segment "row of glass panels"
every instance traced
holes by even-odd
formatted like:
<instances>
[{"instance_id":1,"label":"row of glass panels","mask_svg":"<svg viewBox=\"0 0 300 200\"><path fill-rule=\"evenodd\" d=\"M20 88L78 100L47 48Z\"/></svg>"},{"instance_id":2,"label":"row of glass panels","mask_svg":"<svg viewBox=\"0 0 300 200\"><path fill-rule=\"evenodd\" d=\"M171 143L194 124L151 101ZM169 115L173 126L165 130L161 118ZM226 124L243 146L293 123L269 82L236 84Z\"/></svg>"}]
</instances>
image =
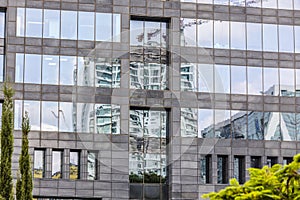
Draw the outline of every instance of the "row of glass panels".
<instances>
[{"instance_id":1,"label":"row of glass panels","mask_svg":"<svg viewBox=\"0 0 300 200\"><path fill-rule=\"evenodd\" d=\"M291 52L300 53L300 26L283 25L260 23L225 21L215 20L199 19L181 18L181 46L194 46L210 48L232 49L245 50L280 52Z\"/></svg>"},{"instance_id":2,"label":"row of glass panels","mask_svg":"<svg viewBox=\"0 0 300 200\"><path fill-rule=\"evenodd\" d=\"M293 10L291 9L300 10L300 0L181 0L181 2L185 2L202 3L208 4L223 5L237 6L244 7L255 7L260 8L260 7L264 8L281 9L286 9Z\"/></svg>"},{"instance_id":3,"label":"row of glass panels","mask_svg":"<svg viewBox=\"0 0 300 200\"><path fill-rule=\"evenodd\" d=\"M61 39L76 40L107 41L120 42L121 22L121 18L120 14L105 13L101 13L77 11L57 10L42 9L26 8L17 8L17 27L16 36L27 37L48 38Z\"/></svg>"},{"instance_id":4,"label":"row of glass panels","mask_svg":"<svg viewBox=\"0 0 300 200\"><path fill-rule=\"evenodd\" d=\"M225 139L229 138L240 139L267 140L272 140L295 141L300 140L300 127L299 125L300 115L296 113L280 112L268 112L248 111L207 109L185 108L181 108L181 136L186 137L213 138L221 138Z\"/></svg>"},{"instance_id":5,"label":"row of glass panels","mask_svg":"<svg viewBox=\"0 0 300 200\"><path fill-rule=\"evenodd\" d=\"M117 105L105 104L79 103L65 102L37 101L21 100L15 100L15 120L14 125L15 130L21 130L22 115L26 110L29 114L30 122L32 131L49 131L72 132L99 133L100 134L120 134L120 106Z\"/></svg>"},{"instance_id":6,"label":"row of glass panels","mask_svg":"<svg viewBox=\"0 0 300 200\"><path fill-rule=\"evenodd\" d=\"M260 95L287 96L300 96L300 69L282 68L273 68L245 66L201 64L193 64L189 63L185 64L181 63L181 91L194 91L215 93Z\"/></svg>"},{"instance_id":7,"label":"row of glass panels","mask_svg":"<svg viewBox=\"0 0 300 200\"><path fill-rule=\"evenodd\" d=\"M102 58L92 59L88 57L64 56L29 54L16 54L16 63L15 82L20 83L51 84L87 86L115 88L120 86L120 79L121 65L119 59L114 59Z\"/></svg>"}]
</instances>

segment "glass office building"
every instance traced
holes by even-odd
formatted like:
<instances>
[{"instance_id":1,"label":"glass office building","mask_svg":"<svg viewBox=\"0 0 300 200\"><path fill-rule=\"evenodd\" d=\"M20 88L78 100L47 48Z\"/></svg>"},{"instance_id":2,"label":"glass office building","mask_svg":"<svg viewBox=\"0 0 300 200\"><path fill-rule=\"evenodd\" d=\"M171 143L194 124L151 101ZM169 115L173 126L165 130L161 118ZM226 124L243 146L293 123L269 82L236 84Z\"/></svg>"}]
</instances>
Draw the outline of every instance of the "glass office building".
<instances>
[{"instance_id":1,"label":"glass office building","mask_svg":"<svg viewBox=\"0 0 300 200\"><path fill-rule=\"evenodd\" d=\"M30 140L30 151L34 186L33 195L37 199L200 199L203 193L220 190L226 186L230 178L236 178L241 184L249 178L246 168L277 164L288 164L300 148L300 0L114 0L0 0L0 85L5 80L12 82L15 89L14 104L15 159L13 159L13 171L16 179L20 150L22 114L28 111L31 125ZM2 110L3 95L0 95L0 109Z\"/></svg>"}]
</instances>

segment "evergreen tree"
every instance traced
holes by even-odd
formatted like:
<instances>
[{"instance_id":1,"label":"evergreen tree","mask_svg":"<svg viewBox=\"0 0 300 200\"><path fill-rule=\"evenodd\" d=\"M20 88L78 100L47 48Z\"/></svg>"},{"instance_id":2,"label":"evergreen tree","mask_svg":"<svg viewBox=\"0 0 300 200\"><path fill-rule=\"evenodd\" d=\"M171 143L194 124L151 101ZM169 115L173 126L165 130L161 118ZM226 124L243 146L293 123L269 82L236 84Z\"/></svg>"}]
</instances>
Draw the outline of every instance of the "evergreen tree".
<instances>
[{"instance_id":1,"label":"evergreen tree","mask_svg":"<svg viewBox=\"0 0 300 200\"><path fill-rule=\"evenodd\" d=\"M0 192L2 197L7 200L13 199L13 189L12 174L11 170L12 166L13 141L14 114L13 113L13 100L12 98L14 94L14 91L11 86L6 83L4 83L3 91L4 93L4 101L2 109L2 116L1 139L1 148L0 171L0 188L1 188Z\"/></svg>"},{"instance_id":2,"label":"evergreen tree","mask_svg":"<svg viewBox=\"0 0 300 200\"><path fill-rule=\"evenodd\" d=\"M28 151L29 149L28 134L30 131L30 125L29 121L28 114L29 113L25 112L25 117L23 117L22 122L22 147L21 154L19 160L19 167L21 175L22 176L18 178L16 188L17 188L16 197L17 195L17 200L32 200L32 190L33 186L32 179L32 174L30 164L30 156Z\"/></svg>"},{"instance_id":3,"label":"evergreen tree","mask_svg":"<svg viewBox=\"0 0 300 200\"><path fill-rule=\"evenodd\" d=\"M209 198L212 200L277 200L300 200L300 154L294 156L293 162L289 164L284 166L277 164L271 167L265 166L261 169L249 168L250 178L244 185L240 185L236 179L231 179L229 186L222 190L218 192L214 192L201 196L204 198Z\"/></svg>"}]
</instances>

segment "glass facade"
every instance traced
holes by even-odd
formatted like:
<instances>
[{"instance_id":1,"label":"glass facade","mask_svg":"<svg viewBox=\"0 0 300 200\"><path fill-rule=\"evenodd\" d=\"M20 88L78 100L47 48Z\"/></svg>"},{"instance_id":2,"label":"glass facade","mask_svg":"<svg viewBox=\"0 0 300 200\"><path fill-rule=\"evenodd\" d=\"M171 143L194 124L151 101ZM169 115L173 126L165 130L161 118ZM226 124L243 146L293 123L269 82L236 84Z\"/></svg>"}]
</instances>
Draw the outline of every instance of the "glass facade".
<instances>
[{"instance_id":1,"label":"glass facade","mask_svg":"<svg viewBox=\"0 0 300 200\"><path fill-rule=\"evenodd\" d=\"M121 14L87 12L79 11L58 10L27 8L17 8L17 27L16 36L21 37L51 38L56 39L76 40L120 42L121 18Z\"/></svg>"},{"instance_id":2,"label":"glass facade","mask_svg":"<svg viewBox=\"0 0 300 200\"><path fill-rule=\"evenodd\" d=\"M44 178L45 174L45 150L39 149L35 149L34 152L34 158L33 162L34 162L33 168L34 172L33 173L33 178Z\"/></svg>"},{"instance_id":3,"label":"glass facade","mask_svg":"<svg viewBox=\"0 0 300 200\"><path fill-rule=\"evenodd\" d=\"M50 55L26 54L20 54L16 53L16 65L15 82L20 83L48 84L57 85L66 85L99 87L114 88L120 87L121 64L119 59L98 58L92 59L89 57L64 56ZM35 74L31 72L35 70Z\"/></svg>"},{"instance_id":4,"label":"glass facade","mask_svg":"<svg viewBox=\"0 0 300 200\"><path fill-rule=\"evenodd\" d=\"M68 177L72 180L75 180L80 178L80 152L72 150L70 152L70 160L69 169L70 177Z\"/></svg>"},{"instance_id":5,"label":"glass facade","mask_svg":"<svg viewBox=\"0 0 300 200\"><path fill-rule=\"evenodd\" d=\"M299 96L299 89L300 77L299 79L300 70L291 68L274 68L251 66L222 65L218 64L205 64L181 63L180 73L181 75L181 91L193 91L213 93L256 95L279 96L287 96L291 97L295 96Z\"/></svg>"},{"instance_id":6,"label":"glass facade","mask_svg":"<svg viewBox=\"0 0 300 200\"><path fill-rule=\"evenodd\" d=\"M6 15L5 11L0 8L0 81L1 83L4 79L5 61L5 46L6 30L5 32L6 26Z\"/></svg>"},{"instance_id":7,"label":"glass facade","mask_svg":"<svg viewBox=\"0 0 300 200\"><path fill-rule=\"evenodd\" d=\"M167 134L167 111L143 110L130 110L130 122L129 145L129 171L130 191L130 199L142 199L146 198L157 199L164 199L163 192L166 188L166 180L167 172L166 168L167 158L166 142Z\"/></svg>"},{"instance_id":8,"label":"glass facade","mask_svg":"<svg viewBox=\"0 0 300 200\"><path fill-rule=\"evenodd\" d=\"M188 137L211 138L220 138L227 139L231 138L236 139L265 140L299 141L300 137L298 133L299 129L297 120L299 117L297 113L279 112L268 112L248 111L230 110L208 109L185 108L181 108L181 137Z\"/></svg>"},{"instance_id":9,"label":"glass facade","mask_svg":"<svg viewBox=\"0 0 300 200\"><path fill-rule=\"evenodd\" d=\"M131 30L130 39L130 88L136 89L163 90L167 88L168 62L167 49L168 41L167 24L166 22L162 22L139 20L130 20L130 27Z\"/></svg>"},{"instance_id":10,"label":"glass facade","mask_svg":"<svg viewBox=\"0 0 300 200\"><path fill-rule=\"evenodd\" d=\"M90 180L97 180L97 164L98 166L97 157L98 156L97 152L88 151L88 155L87 166L88 175L87 179Z\"/></svg>"},{"instance_id":11,"label":"glass facade","mask_svg":"<svg viewBox=\"0 0 300 200\"><path fill-rule=\"evenodd\" d=\"M52 171L51 175L52 179L61 179L63 176L62 167L63 169L63 151L61 150L53 150L52 153Z\"/></svg>"},{"instance_id":12,"label":"glass facade","mask_svg":"<svg viewBox=\"0 0 300 200\"><path fill-rule=\"evenodd\" d=\"M21 130L21 124L22 120L21 117L23 112L27 111L30 119L31 127L31 131L40 131L79 132L89 133L108 134L120 134L120 106L117 105L105 104L79 103L65 102L39 101L19 100L15 100L15 121L14 125L16 130Z\"/></svg>"},{"instance_id":13,"label":"glass facade","mask_svg":"<svg viewBox=\"0 0 300 200\"><path fill-rule=\"evenodd\" d=\"M278 52L299 53L299 41L298 34L300 30L299 26L259 23L215 20L182 18L180 23L181 27L181 46L189 46L209 48L224 49L248 50L257 51Z\"/></svg>"}]
</instances>

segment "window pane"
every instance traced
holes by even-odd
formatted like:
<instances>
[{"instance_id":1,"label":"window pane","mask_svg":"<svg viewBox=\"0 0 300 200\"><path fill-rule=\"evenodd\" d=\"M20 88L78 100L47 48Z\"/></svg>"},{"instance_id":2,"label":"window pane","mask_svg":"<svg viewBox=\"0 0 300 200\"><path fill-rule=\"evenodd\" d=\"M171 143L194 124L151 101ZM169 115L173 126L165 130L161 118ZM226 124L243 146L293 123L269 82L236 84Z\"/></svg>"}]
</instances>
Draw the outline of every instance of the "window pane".
<instances>
[{"instance_id":1,"label":"window pane","mask_svg":"<svg viewBox=\"0 0 300 200\"><path fill-rule=\"evenodd\" d=\"M24 110L23 112L27 111L28 112L28 116L30 120L31 130L40 130L40 102L38 101L24 101Z\"/></svg>"},{"instance_id":2,"label":"window pane","mask_svg":"<svg viewBox=\"0 0 300 200\"><path fill-rule=\"evenodd\" d=\"M294 83L295 80L294 71L295 73L294 69L290 69L280 68L280 95L283 96L294 96L295 94L295 88Z\"/></svg>"},{"instance_id":3,"label":"window pane","mask_svg":"<svg viewBox=\"0 0 300 200\"><path fill-rule=\"evenodd\" d=\"M213 20L209 20L199 19L197 27L198 29L198 45L199 47L203 47L212 48L213 46Z\"/></svg>"},{"instance_id":4,"label":"window pane","mask_svg":"<svg viewBox=\"0 0 300 200\"><path fill-rule=\"evenodd\" d=\"M168 37L168 30L167 23L162 22L161 25L161 33L162 31L161 38L161 45L162 47L166 47L168 43L169 38Z\"/></svg>"},{"instance_id":5,"label":"window pane","mask_svg":"<svg viewBox=\"0 0 300 200\"><path fill-rule=\"evenodd\" d=\"M296 69L296 77L295 75L296 79L296 96L299 97L300 95L300 69Z\"/></svg>"},{"instance_id":6,"label":"window pane","mask_svg":"<svg viewBox=\"0 0 300 200\"><path fill-rule=\"evenodd\" d=\"M256 1L250 0L246 0L246 7L261 7L261 0L254 0Z\"/></svg>"},{"instance_id":7,"label":"window pane","mask_svg":"<svg viewBox=\"0 0 300 200\"><path fill-rule=\"evenodd\" d=\"M25 26L25 9L23 8L17 8L17 31L16 29L17 33L16 36L24 36L25 29L24 24Z\"/></svg>"},{"instance_id":8,"label":"window pane","mask_svg":"<svg viewBox=\"0 0 300 200\"><path fill-rule=\"evenodd\" d=\"M59 61L59 57L57 56L43 55L43 61L42 78L42 83L45 84L58 84L58 79Z\"/></svg>"},{"instance_id":9,"label":"window pane","mask_svg":"<svg viewBox=\"0 0 300 200\"><path fill-rule=\"evenodd\" d=\"M80 86L93 86L94 84L94 76L95 71L94 60L84 57L78 57L77 60L77 73L77 84Z\"/></svg>"},{"instance_id":10,"label":"window pane","mask_svg":"<svg viewBox=\"0 0 300 200\"><path fill-rule=\"evenodd\" d=\"M266 51L270 51L277 52L278 50L278 40L277 29L277 25L271 24L263 24L263 50Z\"/></svg>"},{"instance_id":11,"label":"window pane","mask_svg":"<svg viewBox=\"0 0 300 200\"><path fill-rule=\"evenodd\" d=\"M34 150L34 171L33 178L42 178L44 177L45 169L45 154L44 150Z\"/></svg>"},{"instance_id":12,"label":"window pane","mask_svg":"<svg viewBox=\"0 0 300 200\"><path fill-rule=\"evenodd\" d=\"M201 3L212 4L212 0L199 0L196 2Z\"/></svg>"},{"instance_id":13,"label":"window pane","mask_svg":"<svg viewBox=\"0 0 300 200\"><path fill-rule=\"evenodd\" d=\"M27 83L35 83L40 84L41 82L41 55L30 54L26 54L25 57L25 67L24 82Z\"/></svg>"},{"instance_id":14,"label":"window pane","mask_svg":"<svg viewBox=\"0 0 300 200\"><path fill-rule=\"evenodd\" d=\"M19 82L22 83L23 81L24 65L24 54L18 54L17 52L16 57L16 62L15 77L15 82Z\"/></svg>"},{"instance_id":15,"label":"window pane","mask_svg":"<svg viewBox=\"0 0 300 200\"><path fill-rule=\"evenodd\" d=\"M80 153L76 151L70 151L70 163L69 167L70 175L70 179L73 180L79 179L80 172L79 155Z\"/></svg>"},{"instance_id":16,"label":"window pane","mask_svg":"<svg viewBox=\"0 0 300 200\"><path fill-rule=\"evenodd\" d=\"M22 119L23 113L22 111L23 109L22 105L23 101L21 100L15 100L14 103L14 129L17 130L21 130L22 124ZM31 125L31 129L32 131L32 127ZM31 124L31 121L30 122Z\"/></svg>"},{"instance_id":17,"label":"window pane","mask_svg":"<svg viewBox=\"0 0 300 200\"><path fill-rule=\"evenodd\" d=\"M248 85L247 83L248 89L248 94L253 95L261 95L263 91L262 82L263 84L262 77L262 68L258 67L249 67L247 68L248 72L247 71L248 78Z\"/></svg>"},{"instance_id":18,"label":"window pane","mask_svg":"<svg viewBox=\"0 0 300 200\"><path fill-rule=\"evenodd\" d=\"M230 27L231 25L231 49L238 49L245 50L246 48L246 39L245 30L246 26L244 22L231 22Z\"/></svg>"},{"instance_id":19,"label":"window pane","mask_svg":"<svg viewBox=\"0 0 300 200\"><path fill-rule=\"evenodd\" d=\"M58 179L62 178L62 158L63 152L61 151L52 151L52 179Z\"/></svg>"},{"instance_id":20,"label":"window pane","mask_svg":"<svg viewBox=\"0 0 300 200\"><path fill-rule=\"evenodd\" d=\"M42 37L42 9L35 9L27 8L26 11L26 36L29 37Z\"/></svg>"},{"instance_id":21,"label":"window pane","mask_svg":"<svg viewBox=\"0 0 300 200\"><path fill-rule=\"evenodd\" d=\"M296 118L296 114L294 113L281 113L281 119L280 123L282 135L282 140L285 141L296 141L296 125L297 123Z\"/></svg>"},{"instance_id":22,"label":"window pane","mask_svg":"<svg viewBox=\"0 0 300 200\"><path fill-rule=\"evenodd\" d=\"M266 1L262 1L262 7L265 8L275 8L276 10L277 6L277 0L270 0Z\"/></svg>"},{"instance_id":23,"label":"window pane","mask_svg":"<svg viewBox=\"0 0 300 200\"><path fill-rule=\"evenodd\" d=\"M246 67L244 66L231 66L231 93L238 94L246 94Z\"/></svg>"},{"instance_id":24,"label":"window pane","mask_svg":"<svg viewBox=\"0 0 300 200\"><path fill-rule=\"evenodd\" d=\"M0 82L3 82L4 78L4 58L5 56L4 55L0 55Z\"/></svg>"},{"instance_id":25,"label":"window pane","mask_svg":"<svg viewBox=\"0 0 300 200\"><path fill-rule=\"evenodd\" d=\"M160 46L161 33L160 31L161 27L160 26L160 22L158 22L146 21L145 24L144 36L145 35L148 37L145 37L144 42L144 46Z\"/></svg>"},{"instance_id":26,"label":"window pane","mask_svg":"<svg viewBox=\"0 0 300 200\"><path fill-rule=\"evenodd\" d=\"M120 36L121 30L121 15L119 14L113 14L113 25L112 23L113 31L113 42L120 42L121 36L120 38L121 34Z\"/></svg>"},{"instance_id":27,"label":"window pane","mask_svg":"<svg viewBox=\"0 0 300 200\"><path fill-rule=\"evenodd\" d=\"M231 138L231 134L230 119L230 110L215 110L215 116L214 114L215 124L214 129L215 133L215 137L217 138L221 138L226 139Z\"/></svg>"},{"instance_id":28,"label":"window pane","mask_svg":"<svg viewBox=\"0 0 300 200\"><path fill-rule=\"evenodd\" d=\"M230 2L229 1L231 7L232 6L240 6L244 7L245 5L245 1L243 0L229 0Z\"/></svg>"},{"instance_id":29,"label":"window pane","mask_svg":"<svg viewBox=\"0 0 300 200\"><path fill-rule=\"evenodd\" d=\"M121 71L121 60L119 59L114 59L112 62L112 87L114 88L118 88L120 87Z\"/></svg>"},{"instance_id":30,"label":"window pane","mask_svg":"<svg viewBox=\"0 0 300 200\"><path fill-rule=\"evenodd\" d=\"M111 88L112 86L112 80L113 76L112 71L112 64L111 59L99 58L98 58L95 64L96 73L95 74L95 86L98 87L106 87Z\"/></svg>"},{"instance_id":31,"label":"window pane","mask_svg":"<svg viewBox=\"0 0 300 200\"><path fill-rule=\"evenodd\" d=\"M249 111L248 114L248 139L257 140L263 140L264 138L264 133L263 128L264 124L263 121L264 117L264 113L263 112Z\"/></svg>"},{"instance_id":32,"label":"window pane","mask_svg":"<svg viewBox=\"0 0 300 200\"><path fill-rule=\"evenodd\" d=\"M141 46L143 45L144 37L144 32L143 28L144 26L144 22L142 21L131 20L130 23L130 45L138 46L141 45Z\"/></svg>"},{"instance_id":33,"label":"window pane","mask_svg":"<svg viewBox=\"0 0 300 200\"><path fill-rule=\"evenodd\" d=\"M92 12L79 12L78 23L78 39L81 40L94 40L94 13Z\"/></svg>"},{"instance_id":34,"label":"window pane","mask_svg":"<svg viewBox=\"0 0 300 200\"><path fill-rule=\"evenodd\" d=\"M292 10L293 8L293 0L278 0L278 9L288 9Z\"/></svg>"},{"instance_id":35,"label":"window pane","mask_svg":"<svg viewBox=\"0 0 300 200\"><path fill-rule=\"evenodd\" d=\"M222 184L227 184L228 182L228 156L222 155L221 156L217 156L217 183Z\"/></svg>"},{"instance_id":36,"label":"window pane","mask_svg":"<svg viewBox=\"0 0 300 200\"><path fill-rule=\"evenodd\" d=\"M197 21L196 19L192 19L185 18L181 19L181 25L182 33L183 33L181 41L183 46L196 46L196 35Z\"/></svg>"},{"instance_id":37,"label":"window pane","mask_svg":"<svg viewBox=\"0 0 300 200\"><path fill-rule=\"evenodd\" d=\"M59 131L64 132L74 132L76 127L74 127L76 123L76 113L73 112L75 107L74 103L60 102L59 105Z\"/></svg>"},{"instance_id":38,"label":"window pane","mask_svg":"<svg viewBox=\"0 0 300 200\"><path fill-rule=\"evenodd\" d=\"M234 156L234 163L233 172L234 178L236 178L240 184L243 184L245 181L245 170L246 172L245 165L245 157L243 156Z\"/></svg>"},{"instance_id":39,"label":"window pane","mask_svg":"<svg viewBox=\"0 0 300 200\"><path fill-rule=\"evenodd\" d=\"M197 66L196 64L188 63L181 63L181 90L184 91L197 91L197 71Z\"/></svg>"},{"instance_id":40,"label":"window pane","mask_svg":"<svg viewBox=\"0 0 300 200\"><path fill-rule=\"evenodd\" d=\"M199 109L198 112L198 137L201 138L214 138L214 125L213 127L214 121L214 110L212 109Z\"/></svg>"},{"instance_id":41,"label":"window pane","mask_svg":"<svg viewBox=\"0 0 300 200\"><path fill-rule=\"evenodd\" d=\"M265 112L264 115L264 121L265 125L264 130L265 136L265 140L281 140L282 138L280 127L280 119L281 117L279 112Z\"/></svg>"},{"instance_id":42,"label":"window pane","mask_svg":"<svg viewBox=\"0 0 300 200\"><path fill-rule=\"evenodd\" d=\"M45 9L44 12L44 22L43 37L46 38L56 38L58 39L60 35L60 11L56 10L49 10Z\"/></svg>"},{"instance_id":43,"label":"window pane","mask_svg":"<svg viewBox=\"0 0 300 200\"><path fill-rule=\"evenodd\" d=\"M120 106L118 105L112 105L112 126L111 130L112 134L120 134Z\"/></svg>"},{"instance_id":44,"label":"window pane","mask_svg":"<svg viewBox=\"0 0 300 200\"><path fill-rule=\"evenodd\" d=\"M197 109L195 108L181 108L181 137L196 137L198 136L197 119L198 115L197 113Z\"/></svg>"},{"instance_id":45,"label":"window pane","mask_svg":"<svg viewBox=\"0 0 300 200\"><path fill-rule=\"evenodd\" d=\"M77 131L79 132L90 133L94 133L95 123L94 115L95 113L94 108L94 104L90 103L78 103L76 104L77 114Z\"/></svg>"},{"instance_id":46,"label":"window pane","mask_svg":"<svg viewBox=\"0 0 300 200\"><path fill-rule=\"evenodd\" d=\"M295 39L295 53L300 53L300 26L294 26L295 34L294 33ZM299 1L300 3L300 0Z\"/></svg>"},{"instance_id":47,"label":"window pane","mask_svg":"<svg viewBox=\"0 0 300 200\"><path fill-rule=\"evenodd\" d=\"M229 1L228 3L228 0L214 0L214 4L227 5L228 5Z\"/></svg>"},{"instance_id":48,"label":"window pane","mask_svg":"<svg viewBox=\"0 0 300 200\"><path fill-rule=\"evenodd\" d=\"M211 183L212 181L212 162L211 164L212 160L211 155L205 155L207 156L202 156L200 159L200 183L204 184Z\"/></svg>"},{"instance_id":49,"label":"window pane","mask_svg":"<svg viewBox=\"0 0 300 200\"><path fill-rule=\"evenodd\" d=\"M215 22L214 20L214 46L215 48L219 48L228 49L229 47L229 22L227 21L220 21L216 20Z\"/></svg>"},{"instance_id":50,"label":"window pane","mask_svg":"<svg viewBox=\"0 0 300 200\"><path fill-rule=\"evenodd\" d=\"M99 41L111 41L112 35L112 14L108 13L96 13L96 40Z\"/></svg>"},{"instance_id":51,"label":"window pane","mask_svg":"<svg viewBox=\"0 0 300 200\"><path fill-rule=\"evenodd\" d=\"M74 85L77 78L76 61L76 57L72 56L60 56L60 84L63 85Z\"/></svg>"},{"instance_id":52,"label":"window pane","mask_svg":"<svg viewBox=\"0 0 300 200\"><path fill-rule=\"evenodd\" d=\"M75 11L61 11L61 38L64 39L71 39L76 40L77 38L77 12Z\"/></svg>"},{"instance_id":53,"label":"window pane","mask_svg":"<svg viewBox=\"0 0 300 200\"><path fill-rule=\"evenodd\" d=\"M252 50L261 51L262 49L262 25L258 23L247 23L247 48L248 50Z\"/></svg>"},{"instance_id":54,"label":"window pane","mask_svg":"<svg viewBox=\"0 0 300 200\"><path fill-rule=\"evenodd\" d=\"M215 92L218 93L229 93L230 91L230 70L229 66L225 65L215 65Z\"/></svg>"},{"instance_id":55,"label":"window pane","mask_svg":"<svg viewBox=\"0 0 300 200\"><path fill-rule=\"evenodd\" d=\"M272 95L277 96L279 91L278 84L279 86L278 75L278 69L274 68L264 68L264 91L265 95Z\"/></svg>"},{"instance_id":56,"label":"window pane","mask_svg":"<svg viewBox=\"0 0 300 200\"><path fill-rule=\"evenodd\" d=\"M283 25L279 25L279 51L282 52L294 52L294 41L293 26Z\"/></svg>"},{"instance_id":57,"label":"window pane","mask_svg":"<svg viewBox=\"0 0 300 200\"><path fill-rule=\"evenodd\" d=\"M261 157L255 156L251 156L250 160L251 162L250 163L250 167L255 168L261 168Z\"/></svg>"},{"instance_id":58,"label":"window pane","mask_svg":"<svg viewBox=\"0 0 300 200\"><path fill-rule=\"evenodd\" d=\"M5 13L4 12L0 12L0 38L4 38L5 36Z\"/></svg>"},{"instance_id":59,"label":"window pane","mask_svg":"<svg viewBox=\"0 0 300 200\"><path fill-rule=\"evenodd\" d=\"M97 133L106 134L111 134L111 132L112 126L111 128L112 123L111 110L111 105L105 104L96 104L95 107L95 116L97 129Z\"/></svg>"},{"instance_id":60,"label":"window pane","mask_svg":"<svg viewBox=\"0 0 300 200\"><path fill-rule=\"evenodd\" d=\"M294 0L294 9L296 10L300 10L300 0Z\"/></svg>"},{"instance_id":61,"label":"window pane","mask_svg":"<svg viewBox=\"0 0 300 200\"><path fill-rule=\"evenodd\" d=\"M58 131L58 104L57 102L53 102L43 101L42 104L42 130L45 131Z\"/></svg>"},{"instance_id":62,"label":"window pane","mask_svg":"<svg viewBox=\"0 0 300 200\"><path fill-rule=\"evenodd\" d=\"M236 139L246 139L247 137L247 112L245 111L231 110L231 133L233 138Z\"/></svg>"},{"instance_id":63,"label":"window pane","mask_svg":"<svg viewBox=\"0 0 300 200\"><path fill-rule=\"evenodd\" d=\"M88 162L87 166L88 172L88 180L96 180L97 178L97 154L93 152L88 152Z\"/></svg>"},{"instance_id":64,"label":"window pane","mask_svg":"<svg viewBox=\"0 0 300 200\"><path fill-rule=\"evenodd\" d=\"M198 64L198 89L199 87L198 91L202 92L206 92L213 93L214 91L214 76L213 65L209 64Z\"/></svg>"}]
</instances>

